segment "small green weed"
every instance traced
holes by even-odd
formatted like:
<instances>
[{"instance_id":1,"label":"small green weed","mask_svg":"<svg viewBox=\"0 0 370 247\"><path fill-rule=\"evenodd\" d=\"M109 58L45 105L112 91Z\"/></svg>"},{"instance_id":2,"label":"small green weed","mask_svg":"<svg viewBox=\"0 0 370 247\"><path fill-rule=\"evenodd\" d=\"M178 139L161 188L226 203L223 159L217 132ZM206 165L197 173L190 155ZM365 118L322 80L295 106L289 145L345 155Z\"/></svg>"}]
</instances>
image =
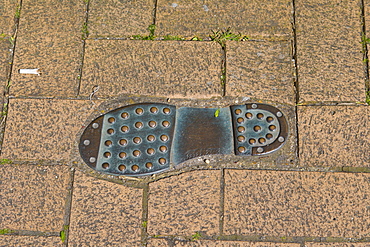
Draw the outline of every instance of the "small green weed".
<instances>
[{"instance_id":1,"label":"small green weed","mask_svg":"<svg viewBox=\"0 0 370 247\"><path fill-rule=\"evenodd\" d=\"M167 35L163 37L163 40L180 40L178 41L186 40L182 37L178 36Z\"/></svg>"},{"instance_id":2,"label":"small green weed","mask_svg":"<svg viewBox=\"0 0 370 247\"><path fill-rule=\"evenodd\" d=\"M156 29L156 25L154 24L152 24L148 26L148 31L149 29L150 35L148 35L154 37L154 34Z\"/></svg>"},{"instance_id":3,"label":"small green weed","mask_svg":"<svg viewBox=\"0 0 370 247\"><path fill-rule=\"evenodd\" d=\"M369 106L370 104L370 92L367 92L366 97L366 102Z\"/></svg>"},{"instance_id":4,"label":"small green weed","mask_svg":"<svg viewBox=\"0 0 370 247\"><path fill-rule=\"evenodd\" d=\"M19 4L16 9L15 16L15 18L20 18L20 15L21 9Z\"/></svg>"},{"instance_id":5,"label":"small green weed","mask_svg":"<svg viewBox=\"0 0 370 247\"><path fill-rule=\"evenodd\" d=\"M61 230L60 233L60 237L62 242L64 243L66 239L66 232L69 228L69 226L68 225L64 225L63 228L62 232Z\"/></svg>"},{"instance_id":6,"label":"small green weed","mask_svg":"<svg viewBox=\"0 0 370 247\"><path fill-rule=\"evenodd\" d=\"M9 37L9 42L10 42L13 47L14 45L15 38L13 37Z\"/></svg>"},{"instance_id":7,"label":"small green weed","mask_svg":"<svg viewBox=\"0 0 370 247\"><path fill-rule=\"evenodd\" d=\"M86 40L89 34L88 28L88 24L85 22L83 25L81 32L82 32L82 39L85 40Z\"/></svg>"},{"instance_id":8,"label":"small green weed","mask_svg":"<svg viewBox=\"0 0 370 247\"><path fill-rule=\"evenodd\" d=\"M147 227L147 221L143 221L142 223L142 227L145 228Z\"/></svg>"},{"instance_id":9,"label":"small green weed","mask_svg":"<svg viewBox=\"0 0 370 247\"><path fill-rule=\"evenodd\" d=\"M364 34L362 37L362 41L359 43L365 44L369 44L370 42L370 38L366 38Z\"/></svg>"},{"instance_id":10,"label":"small green weed","mask_svg":"<svg viewBox=\"0 0 370 247\"><path fill-rule=\"evenodd\" d=\"M202 237L200 233L198 232L197 232L190 237L192 237L192 241L198 240Z\"/></svg>"},{"instance_id":11,"label":"small green weed","mask_svg":"<svg viewBox=\"0 0 370 247\"><path fill-rule=\"evenodd\" d=\"M219 117L220 109L219 107L215 112L214 115L214 117Z\"/></svg>"},{"instance_id":12,"label":"small green weed","mask_svg":"<svg viewBox=\"0 0 370 247\"><path fill-rule=\"evenodd\" d=\"M0 159L0 165L9 164L13 163L12 162L11 160L7 159Z\"/></svg>"},{"instance_id":13,"label":"small green weed","mask_svg":"<svg viewBox=\"0 0 370 247\"><path fill-rule=\"evenodd\" d=\"M238 34L232 33L230 28L225 29L227 30L218 30L216 31L212 30L212 34L208 37L210 37L212 41L216 41L217 42L223 47L225 47L226 43L226 41L244 41L249 39L248 37L239 33Z\"/></svg>"},{"instance_id":14,"label":"small green weed","mask_svg":"<svg viewBox=\"0 0 370 247\"><path fill-rule=\"evenodd\" d=\"M203 39L196 36L195 35L192 39L191 37L191 41L203 41Z\"/></svg>"},{"instance_id":15,"label":"small green weed","mask_svg":"<svg viewBox=\"0 0 370 247\"><path fill-rule=\"evenodd\" d=\"M3 110L1 112L1 116L6 116L8 111L8 103L4 103L3 106Z\"/></svg>"},{"instance_id":16,"label":"small green weed","mask_svg":"<svg viewBox=\"0 0 370 247\"><path fill-rule=\"evenodd\" d=\"M154 40L154 37L152 36L135 35L134 35L131 37L135 40Z\"/></svg>"},{"instance_id":17,"label":"small green weed","mask_svg":"<svg viewBox=\"0 0 370 247\"><path fill-rule=\"evenodd\" d=\"M14 232L12 230L8 229L4 228L6 229L0 229L0 235L8 234Z\"/></svg>"},{"instance_id":18,"label":"small green weed","mask_svg":"<svg viewBox=\"0 0 370 247\"><path fill-rule=\"evenodd\" d=\"M152 24L147 27L149 28L147 28L150 33L148 36L142 35L134 35L131 37L135 40L153 40L155 39L155 35L154 35L156 27L156 25Z\"/></svg>"}]
</instances>

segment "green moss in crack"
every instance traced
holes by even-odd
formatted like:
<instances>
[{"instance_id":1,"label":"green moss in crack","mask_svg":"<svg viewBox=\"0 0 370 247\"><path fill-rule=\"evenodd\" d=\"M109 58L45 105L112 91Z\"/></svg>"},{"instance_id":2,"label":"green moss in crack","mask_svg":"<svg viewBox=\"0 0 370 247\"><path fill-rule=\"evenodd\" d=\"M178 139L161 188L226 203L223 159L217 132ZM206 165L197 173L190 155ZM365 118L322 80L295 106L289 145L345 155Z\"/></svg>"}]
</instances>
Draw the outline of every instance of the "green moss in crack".
<instances>
[{"instance_id":1,"label":"green moss in crack","mask_svg":"<svg viewBox=\"0 0 370 247\"><path fill-rule=\"evenodd\" d=\"M156 25L152 24L153 25L149 25L148 28L147 28L150 34L148 36L142 35L133 35L132 38L134 40L153 40L155 39L155 35L154 35L156 27Z\"/></svg>"},{"instance_id":2,"label":"green moss in crack","mask_svg":"<svg viewBox=\"0 0 370 247\"><path fill-rule=\"evenodd\" d=\"M16 18L20 18L20 13L21 15L20 11L21 13L21 8L19 4L16 8L15 17Z\"/></svg>"},{"instance_id":3,"label":"green moss in crack","mask_svg":"<svg viewBox=\"0 0 370 247\"><path fill-rule=\"evenodd\" d=\"M203 39L196 36L195 35L192 39L191 37L191 41L203 41Z\"/></svg>"},{"instance_id":4,"label":"green moss in crack","mask_svg":"<svg viewBox=\"0 0 370 247\"><path fill-rule=\"evenodd\" d=\"M5 228L4 229L0 229L0 235L3 235L12 233L15 232L9 229Z\"/></svg>"},{"instance_id":5,"label":"green moss in crack","mask_svg":"<svg viewBox=\"0 0 370 247\"><path fill-rule=\"evenodd\" d=\"M85 40L86 40L89 34L88 28L88 24L85 22L83 25L81 30L82 34L82 39Z\"/></svg>"},{"instance_id":6,"label":"green moss in crack","mask_svg":"<svg viewBox=\"0 0 370 247\"><path fill-rule=\"evenodd\" d=\"M208 37L210 37L212 41L216 41L217 42L223 47L225 47L226 43L226 41L244 41L250 39L246 36L241 34L240 33L236 34L231 31L231 28L227 28L226 30L218 30L216 31L212 30L212 34Z\"/></svg>"},{"instance_id":7,"label":"green moss in crack","mask_svg":"<svg viewBox=\"0 0 370 247\"><path fill-rule=\"evenodd\" d=\"M198 240L202 237L200 233L198 232L197 232L191 236L191 240L194 241Z\"/></svg>"},{"instance_id":8,"label":"green moss in crack","mask_svg":"<svg viewBox=\"0 0 370 247\"><path fill-rule=\"evenodd\" d=\"M69 228L69 226L68 225L64 225L63 228L62 232L61 230L60 233L60 237L62 242L64 243L66 239L66 232Z\"/></svg>"},{"instance_id":9,"label":"green moss in crack","mask_svg":"<svg viewBox=\"0 0 370 247\"><path fill-rule=\"evenodd\" d=\"M369 106L370 104L370 92L367 92L366 95L366 102Z\"/></svg>"},{"instance_id":10,"label":"green moss in crack","mask_svg":"<svg viewBox=\"0 0 370 247\"><path fill-rule=\"evenodd\" d=\"M8 164L12 164L12 160L6 159L0 159L0 165Z\"/></svg>"}]
</instances>

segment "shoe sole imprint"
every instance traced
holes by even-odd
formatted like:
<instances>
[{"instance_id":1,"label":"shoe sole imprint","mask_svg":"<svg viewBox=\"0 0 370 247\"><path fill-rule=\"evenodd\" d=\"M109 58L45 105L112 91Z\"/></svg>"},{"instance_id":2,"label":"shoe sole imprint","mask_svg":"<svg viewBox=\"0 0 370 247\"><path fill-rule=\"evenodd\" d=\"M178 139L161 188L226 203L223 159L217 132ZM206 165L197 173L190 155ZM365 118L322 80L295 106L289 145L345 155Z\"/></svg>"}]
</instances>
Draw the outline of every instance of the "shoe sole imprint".
<instances>
[{"instance_id":1,"label":"shoe sole imprint","mask_svg":"<svg viewBox=\"0 0 370 247\"><path fill-rule=\"evenodd\" d=\"M80 138L79 149L81 157L88 166L99 172L112 175L140 176L155 174L169 169L171 163L175 167L184 161L201 156L215 154L232 154L245 156L266 155L279 149L286 142L288 135L288 123L283 113L272 105L254 103L241 105L235 105L219 109L215 108L197 108L185 107L177 108L171 105L159 103L143 103L121 107L109 112L97 118L88 125Z\"/></svg>"}]
</instances>

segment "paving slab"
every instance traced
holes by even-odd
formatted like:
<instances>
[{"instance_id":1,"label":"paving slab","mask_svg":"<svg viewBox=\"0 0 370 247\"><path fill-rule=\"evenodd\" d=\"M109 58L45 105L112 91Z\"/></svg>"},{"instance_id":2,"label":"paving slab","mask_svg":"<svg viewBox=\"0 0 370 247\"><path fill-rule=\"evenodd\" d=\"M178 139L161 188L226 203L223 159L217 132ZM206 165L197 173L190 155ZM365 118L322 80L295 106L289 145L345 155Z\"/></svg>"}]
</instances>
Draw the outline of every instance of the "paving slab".
<instances>
[{"instance_id":1,"label":"paving slab","mask_svg":"<svg viewBox=\"0 0 370 247\"><path fill-rule=\"evenodd\" d=\"M19 7L20 1L18 0L3 0L1 1L0 12L0 34L2 34L7 37L11 37L14 33L15 27L15 18L17 10L18 5Z\"/></svg>"},{"instance_id":2,"label":"paving slab","mask_svg":"<svg viewBox=\"0 0 370 247\"><path fill-rule=\"evenodd\" d=\"M90 101L80 100L32 99L11 99L9 105L9 109L4 137L3 147L1 157L13 160L54 160L58 161L65 160L69 160L72 146L76 138L78 131L82 128L85 121L92 112L94 106Z\"/></svg>"},{"instance_id":3,"label":"paving slab","mask_svg":"<svg viewBox=\"0 0 370 247\"><path fill-rule=\"evenodd\" d=\"M344 1L338 0L324 2L320 0L314 0L306 1L300 0L296 2L296 10L297 36L299 88L300 102L313 101L365 101L365 80L363 58L361 40L361 11L359 1L355 0Z\"/></svg>"},{"instance_id":4,"label":"paving slab","mask_svg":"<svg viewBox=\"0 0 370 247\"><path fill-rule=\"evenodd\" d=\"M304 206L299 200L300 196L298 192L301 182L297 172L248 171L242 170L226 170L225 175L225 201L224 224L224 233L228 235L245 235L258 234L272 236L305 236L305 210Z\"/></svg>"},{"instance_id":5,"label":"paving slab","mask_svg":"<svg viewBox=\"0 0 370 247\"><path fill-rule=\"evenodd\" d=\"M220 181L221 171L195 171L171 177L154 182L150 184L148 207L148 231L149 235L185 235L190 236L198 232L209 235L216 235L219 231L220 197Z\"/></svg>"},{"instance_id":6,"label":"paving slab","mask_svg":"<svg viewBox=\"0 0 370 247\"><path fill-rule=\"evenodd\" d=\"M202 42L196 41L192 42L166 41L98 40L88 40L87 42L81 87L81 95L89 97L95 86L101 87L96 94L97 97L109 97L121 94L132 94L175 97L203 97L220 96L221 92L221 48L216 42Z\"/></svg>"},{"instance_id":7,"label":"paving slab","mask_svg":"<svg viewBox=\"0 0 370 247\"><path fill-rule=\"evenodd\" d=\"M294 64L292 63L291 42L271 42L247 41L245 42L227 42L226 77L227 81L226 86L226 95L231 96L242 96L259 99L291 104L295 103L295 97L293 75Z\"/></svg>"},{"instance_id":8,"label":"paving slab","mask_svg":"<svg viewBox=\"0 0 370 247\"><path fill-rule=\"evenodd\" d=\"M366 173L302 173L302 182L301 203L306 206L307 214L307 220L306 235L310 236L331 237L346 237L351 238L355 237L360 238L365 237L369 237L370 217L370 174Z\"/></svg>"},{"instance_id":9,"label":"paving slab","mask_svg":"<svg viewBox=\"0 0 370 247\"><path fill-rule=\"evenodd\" d=\"M84 22L85 8L84 1L34 0L24 0L22 3L22 10L16 44L12 81L11 94L15 96L73 96L77 95L78 81L83 45L81 38L82 34L81 30ZM40 69L42 75L19 74L19 69L36 69Z\"/></svg>"},{"instance_id":10,"label":"paving slab","mask_svg":"<svg viewBox=\"0 0 370 247\"><path fill-rule=\"evenodd\" d=\"M209 247L298 247L302 246L300 244L292 243L280 243L258 242L236 241L223 241L203 240L199 240L190 242L174 241L175 242L168 241L164 239L151 239L148 244L147 247L157 247L166 246L179 247L183 246L188 247L200 247L204 246Z\"/></svg>"},{"instance_id":11,"label":"paving slab","mask_svg":"<svg viewBox=\"0 0 370 247\"><path fill-rule=\"evenodd\" d=\"M370 196L369 192L370 184L370 175L365 173L340 173L306 172L270 171L227 170L225 176L225 229L226 234L262 234L272 236L300 236L323 237L343 237L356 238L367 237L370 224L369 213Z\"/></svg>"},{"instance_id":12,"label":"paving slab","mask_svg":"<svg viewBox=\"0 0 370 247\"><path fill-rule=\"evenodd\" d=\"M300 160L301 166L309 167L310 166L323 166L325 167L332 166L336 167L341 166L366 167L370 166L370 159L368 155L370 151L370 141L366 137L370 135L369 128L369 120L370 108L367 106L327 106L303 107L298 107L298 124L299 142Z\"/></svg>"},{"instance_id":13,"label":"paving slab","mask_svg":"<svg viewBox=\"0 0 370 247\"><path fill-rule=\"evenodd\" d=\"M212 30L216 30L225 29L230 27L233 32L238 33L252 37L267 38L288 38L292 36L292 28L291 24L292 14L292 8L291 1L287 0L238 1L236 0L228 1L224 0L220 1L207 1L199 2L188 0L179 1L167 0L163 0L157 2L156 22L157 26L157 30L156 34L160 36L171 35L180 35L184 37L192 37L197 36L203 38L208 38Z\"/></svg>"},{"instance_id":14,"label":"paving slab","mask_svg":"<svg viewBox=\"0 0 370 247\"><path fill-rule=\"evenodd\" d=\"M370 243L305 243L305 246L308 247L369 247L370 245Z\"/></svg>"},{"instance_id":15,"label":"paving slab","mask_svg":"<svg viewBox=\"0 0 370 247\"><path fill-rule=\"evenodd\" d=\"M143 193L141 189L131 188L109 182L91 177L77 171L75 174L70 224L69 246L101 246L104 242L104 246L139 246L140 242L142 207L142 195Z\"/></svg>"},{"instance_id":16,"label":"paving slab","mask_svg":"<svg viewBox=\"0 0 370 247\"><path fill-rule=\"evenodd\" d=\"M135 35L149 35L148 27L153 23L153 11L156 3L152 0L127 1L119 0L95 0L89 2L89 17L88 22L89 38L104 37L129 37Z\"/></svg>"},{"instance_id":17,"label":"paving slab","mask_svg":"<svg viewBox=\"0 0 370 247\"><path fill-rule=\"evenodd\" d=\"M53 166L21 165L13 164L11 165L0 165L0 183L2 189L0 193L1 219L1 229L6 228L6 229L38 231L59 231L63 229L65 209L66 199L68 191L68 184L70 180L70 174L68 166Z\"/></svg>"},{"instance_id":18,"label":"paving slab","mask_svg":"<svg viewBox=\"0 0 370 247\"><path fill-rule=\"evenodd\" d=\"M51 246L56 247L60 247L64 246L60 238L58 237L50 237L30 236L0 236L0 245L1 247L18 246L45 246L49 247Z\"/></svg>"}]
</instances>

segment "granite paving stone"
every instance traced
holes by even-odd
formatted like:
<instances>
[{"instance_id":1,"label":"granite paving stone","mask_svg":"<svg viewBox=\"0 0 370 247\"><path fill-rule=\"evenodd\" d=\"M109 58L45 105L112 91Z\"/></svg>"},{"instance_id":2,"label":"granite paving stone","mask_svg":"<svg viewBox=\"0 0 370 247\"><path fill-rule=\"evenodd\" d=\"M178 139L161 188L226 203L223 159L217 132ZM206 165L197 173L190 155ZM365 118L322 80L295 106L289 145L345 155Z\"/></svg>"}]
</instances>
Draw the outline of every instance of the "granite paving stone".
<instances>
[{"instance_id":1,"label":"granite paving stone","mask_svg":"<svg viewBox=\"0 0 370 247\"><path fill-rule=\"evenodd\" d=\"M0 246L2 247L17 246L44 246L49 247L51 246L56 247L60 247L64 246L60 238L58 237L50 237L30 236L0 236Z\"/></svg>"},{"instance_id":2,"label":"granite paving stone","mask_svg":"<svg viewBox=\"0 0 370 247\"><path fill-rule=\"evenodd\" d=\"M298 108L298 127L299 139L300 161L301 165L306 167L311 166L345 166L362 167L370 165L370 158L368 154L370 151L370 141L367 137L370 135L369 128L369 106L328 106L306 107L302 106Z\"/></svg>"},{"instance_id":3,"label":"granite paving stone","mask_svg":"<svg viewBox=\"0 0 370 247\"><path fill-rule=\"evenodd\" d=\"M361 11L359 2L355 0L342 1L338 0L329 1L315 0L306 1L300 0L296 2L297 41L298 57L299 88L300 102L321 101L365 101L365 79L361 40Z\"/></svg>"},{"instance_id":4,"label":"granite paving stone","mask_svg":"<svg viewBox=\"0 0 370 247\"><path fill-rule=\"evenodd\" d=\"M317 172L261 171L227 170L225 180L226 184L225 191L225 233L230 234L263 234L271 236L300 236L323 237L342 237L355 238L368 237L370 224L369 215L369 200L370 175L365 173L333 173Z\"/></svg>"},{"instance_id":5,"label":"granite paving stone","mask_svg":"<svg viewBox=\"0 0 370 247\"><path fill-rule=\"evenodd\" d=\"M279 243L259 242L236 241L222 241L204 240L200 240L189 242L185 242L175 241L175 245L170 245L173 243L167 241L163 239L151 239L148 244L147 247L160 247L164 246L181 247L181 246L188 247L299 247L302 245L295 243Z\"/></svg>"},{"instance_id":6,"label":"granite paving stone","mask_svg":"<svg viewBox=\"0 0 370 247\"><path fill-rule=\"evenodd\" d=\"M53 96L57 97L66 96L73 96L77 95L78 81L83 45L81 39L85 13L85 6L84 1L34 0L23 0L19 28L17 36L13 70L11 94L15 96ZM37 68L41 71L41 75L19 74L19 69L35 69Z\"/></svg>"},{"instance_id":7,"label":"granite paving stone","mask_svg":"<svg viewBox=\"0 0 370 247\"><path fill-rule=\"evenodd\" d=\"M99 90L96 94L97 97L107 97L122 94L130 94L149 95L167 97L204 97L219 96L221 92L221 48L216 42L203 42L155 41L99 40L88 40L86 50L81 87L81 95L86 96L90 95L95 86L100 86Z\"/></svg>"},{"instance_id":8,"label":"granite paving stone","mask_svg":"<svg viewBox=\"0 0 370 247\"><path fill-rule=\"evenodd\" d=\"M94 178L77 171L74 178L74 187L72 203L69 242L69 246L101 246L104 242L104 246L139 246L140 242L142 206L142 189L131 188Z\"/></svg>"},{"instance_id":9,"label":"granite paving stone","mask_svg":"<svg viewBox=\"0 0 370 247\"><path fill-rule=\"evenodd\" d=\"M293 67L291 49L291 42L273 42L247 41L245 42L227 42L227 53L226 95L231 96L244 96L259 99L291 104L295 103L295 97L293 75Z\"/></svg>"},{"instance_id":10,"label":"granite paving stone","mask_svg":"<svg viewBox=\"0 0 370 247\"><path fill-rule=\"evenodd\" d=\"M68 191L68 184L70 180L70 174L68 166L55 166L25 165L10 164L6 165L1 165L0 174L0 182L1 186L0 197L1 214L0 229L28 230L35 231L59 231L63 229L66 199ZM5 240L0 239L0 243Z\"/></svg>"},{"instance_id":11,"label":"granite paving stone","mask_svg":"<svg viewBox=\"0 0 370 247\"><path fill-rule=\"evenodd\" d=\"M92 113L94 106L90 101L84 100L66 100L44 99L10 99L9 108L1 157L13 160L53 160L60 161L69 159L72 147L78 132L83 125L88 116Z\"/></svg>"},{"instance_id":12,"label":"granite paving stone","mask_svg":"<svg viewBox=\"0 0 370 247\"><path fill-rule=\"evenodd\" d=\"M150 190L148 206L148 233L151 235L185 235L190 236L198 232L209 235L217 235L219 230L220 198L220 171L194 171L160 180L150 184Z\"/></svg>"},{"instance_id":13,"label":"granite paving stone","mask_svg":"<svg viewBox=\"0 0 370 247\"><path fill-rule=\"evenodd\" d=\"M17 10L18 5L19 7L20 1L18 0L3 0L1 1L0 10L0 34L5 35L3 36L9 37L13 36L15 28L15 17Z\"/></svg>"},{"instance_id":14,"label":"granite paving stone","mask_svg":"<svg viewBox=\"0 0 370 247\"><path fill-rule=\"evenodd\" d=\"M212 30L219 30L229 28L235 33L239 32L250 37L267 38L281 38L285 39L292 36L292 28L291 24L292 14L292 6L291 1L287 0L238 1L236 0L228 1L224 0L218 1L206 1L200 2L188 0L177 1L169 0L159 0L157 4L157 16L156 20L157 28L156 34L159 36L172 35L180 35L184 37L193 37L208 38Z\"/></svg>"},{"instance_id":15,"label":"granite paving stone","mask_svg":"<svg viewBox=\"0 0 370 247\"><path fill-rule=\"evenodd\" d=\"M121 0L96 0L90 1L89 8L89 15L88 24L89 38L104 37L127 37L135 35L149 35L148 27L153 21L153 13L155 2L151 0L125 1Z\"/></svg>"},{"instance_id":16,"label":"granite paving stone","mask_svg":"<svg viewBox=\"0 0 370 247\"><path fill-rule=\"evenodd\" d=\"M272 236L305 236L305 210L304 206L299 200L300 196L298 191L301 184L301 179L298 173L294 172L253 171L240 170L226 170L225 175L225 201L224 224L224 233L234 235L238 234L245 235L258 234Z\"/></svg>"}]
</instances>

